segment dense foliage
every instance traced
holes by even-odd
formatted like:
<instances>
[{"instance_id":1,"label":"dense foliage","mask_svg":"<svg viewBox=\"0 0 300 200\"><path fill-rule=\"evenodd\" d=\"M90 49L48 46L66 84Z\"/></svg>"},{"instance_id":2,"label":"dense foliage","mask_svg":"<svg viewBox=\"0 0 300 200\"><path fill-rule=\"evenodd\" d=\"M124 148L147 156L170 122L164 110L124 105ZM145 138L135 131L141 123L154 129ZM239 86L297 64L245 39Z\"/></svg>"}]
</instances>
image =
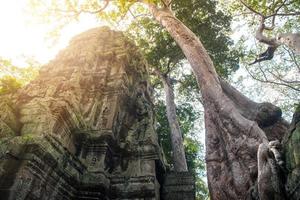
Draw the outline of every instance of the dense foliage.
<instances>
[{"instance_id":1,"label":"dense foliage","mask_svg":"<svg viewBox=\"0 0 300 200\"><path fill-rule=\"evenodd\" d=\"M27 66L21 67L14 65L11 60L2 58L0 58L0 94L4 94L13 93L17 91L20 88L28 83L32 80L38 75L38 71L40 64L30 58L27 62Z\"/></svg>"},{"instance_id":2,"label":"dense foliage","mask_svg":"<svg viewBox=\"0 0 300 200\"><path fill-rule=\"evenodd\" d=\"M14 77L10 76L5 76L0 79L0 95L2 94L6 94L13 93L17 91L17 89L21 88L22 84Z\"/></svg>"},{"instance_id":3,"label":"dense foliage","mask_svg":"<svg viewBox=\"0 0 300 200\"><path fill-rule=\"evenodd\" d=\"M230 31L230 25L231 17L216 9L216 2L211 0L207 1L183 0L174 0L172 3L172 9L177 17L187 26L200 38L208 52L212 58L218 72L221 76L226 77L234 71L238 70L238 52L230 49L233 44L228 35ZM128 29L129 32L134 39L144 52L149 63L163 72L167 72L172 66L174 67L185 58L180 48L176 44L169 34L159 24L148 17L137 17L131 24ZM133 13L133 17L139 14L137 13Z\"/></svg>"}]
</instances>

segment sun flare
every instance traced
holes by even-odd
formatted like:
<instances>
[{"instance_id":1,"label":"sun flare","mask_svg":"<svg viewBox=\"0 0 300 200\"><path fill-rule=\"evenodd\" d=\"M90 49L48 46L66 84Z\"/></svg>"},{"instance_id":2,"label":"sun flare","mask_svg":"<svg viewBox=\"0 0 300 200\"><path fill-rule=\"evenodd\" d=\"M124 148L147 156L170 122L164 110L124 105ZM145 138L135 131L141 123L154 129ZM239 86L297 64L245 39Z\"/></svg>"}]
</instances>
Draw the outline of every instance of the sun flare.
<instances>
[{"instance_id":1,"label":"sun flare","mask_svg":"<svg viewBox=\"0 0 300 200\"><path fill-rule=\"evenodd\" d=\"M13 63L19 66L24 66L26 58L32 58L43 64L47 62L55 56L59 50L65 47L73 36L87 29L101 25L100 20L96 21L91 15L82 15L77 23L74 22L63 28L60 34L59 39L56 43L53 43L49 37L49 33L53 27L51 24L46 24L38 23L31 14L26 9L28 5L28 1L16 0L12 0L8 1L0 1L0 25L1 29L0 36L0 54L2 58L11 59Z\"/></svg>"}]
</instances>

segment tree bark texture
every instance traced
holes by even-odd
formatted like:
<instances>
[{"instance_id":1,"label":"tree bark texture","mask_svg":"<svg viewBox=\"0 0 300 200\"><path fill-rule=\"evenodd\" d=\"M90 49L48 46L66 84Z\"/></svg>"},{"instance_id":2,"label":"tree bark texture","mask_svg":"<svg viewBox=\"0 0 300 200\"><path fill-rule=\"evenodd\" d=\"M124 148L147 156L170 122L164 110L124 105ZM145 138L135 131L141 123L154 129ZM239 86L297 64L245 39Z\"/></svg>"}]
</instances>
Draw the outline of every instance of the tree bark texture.
<instances>
[{"instance_id":1,"label":"tree bark texture","mask_svg":"<svg viewBox=\"0 0 300 200\"><path fill-rule=\"evenodd\" d=\"M250 189L254 186L257 179L257 152L258 146L262 143L268 144L268 139L262 128L265 122L264 120L259 123L259 119L266 119L275 114L276 115L278 109L270 104L262 105L251 101L227 84L219 80L212 61L202 44L195 34L174 16L170 10L166 9L157 9L157 7L149 5L154 17L170 34L181 48L192 68L202 95L205 109L206 147L206 158L208 183L211 199L216 200L223 200L228 199L232 200L239 199L246 199ZM265 123L269 126L281 120L281 115L271 122ZM265 112L260 116L261 110Z\"/></svg>"},{"instance_id":2,"label":"tree bark texture","mask_svg":"<svg viewBox=\"0 0 300 200\"><path fill-rule=\"evenodd\" d=\"M174 168L176 172L181 172L188 171L183 142L183 138L179 124L178 119L177 121L176 109L174 93L170 78L168 76L164 76L160 74L161 79L163 83L165 93L166 103L167 117L171 131L171 140L173 155Z\"/></svg>"},{"instance_id":3,"label":"tree bark texture","mask_svg":"<svg viewBox=\"0 0 300 200\"><path fill-rule=\"evenodd\" d=\"M260 144L258 150L257 156L258 162L258 181L257 179L258 187L258 194L260 200L284 200L286 199L285 195L284 186L283 182L280 179L282 173L280 168L277 162L280 161L282 165L283 163L280 157L280 153L275 149L281 144L277 141L272 141L268 145L264 144Z\"/></svg>"}]
</instances>

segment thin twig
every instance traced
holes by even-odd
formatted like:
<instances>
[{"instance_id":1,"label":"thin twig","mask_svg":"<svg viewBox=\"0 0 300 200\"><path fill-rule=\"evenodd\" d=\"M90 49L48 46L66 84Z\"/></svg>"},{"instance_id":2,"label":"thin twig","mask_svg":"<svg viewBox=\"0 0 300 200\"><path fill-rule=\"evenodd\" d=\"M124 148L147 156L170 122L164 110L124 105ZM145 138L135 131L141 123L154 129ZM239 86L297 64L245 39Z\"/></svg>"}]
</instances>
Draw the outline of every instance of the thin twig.
<instances>
[{"instance_id":1,"label":"thin twig","mask_svg":"<svg viewBox=\"0 0 300 200\"><path fill-rule=\"evenodd\" d=\"M298 69L299 74L300 72L300 64L298 63L294 52L292 52L287 48L284 46L282 47L286 50L293 61Z\"/></svg>"},{"instance_id":2,"label":"thin twig","mask_svg":"<svg viewBox=\"0 0 300 200\"><path fill-rule=\"evenodd\" d=\"M261 13L255 10L247 4L242 0L239 0L244 6L252 12L262 17L263 17L265 16Z\"/></svg>"},{"instance_id":3,"label":"thin twig","mask_svg":"<svg viewBox=\"0 0 300 200\"><path fill-rule=\"evenodd\" d=\"M296 81L291 81L282 79L279 75L277 75L268 69L267 68L268 73L269 73L277 79L281 81L282 82L289 84L300 84L300 81L294 80Z\"/></svg>"},{"instance_id":4,"label":"thin twig","mask_svg":"<svg viewBox=\"0 0 300 200\"><path fill-rule=\"evenodd\" d=\"M280 13L272 14L265 17L268 18L275 16L296 16L300 15L300 12L295 12L291 13Z\"/></svg>"},{"instance_id":5,"label":"thin twig","mask_svg":"<svg viewBox=\"0 0 300 200\"><path fill-rule=\"evenodd\" d=\"M300 89L294 87L288 84L276 82L277 81L272 81L267 78L265 73L260 69L260 70L262 73L265 80L260 79L253 75L250 71L246 65L245 68L249 75L255 80L265 83L271 83L277 85L288 87L292 89L300 92Z\"/></svg>"}]
</instances>

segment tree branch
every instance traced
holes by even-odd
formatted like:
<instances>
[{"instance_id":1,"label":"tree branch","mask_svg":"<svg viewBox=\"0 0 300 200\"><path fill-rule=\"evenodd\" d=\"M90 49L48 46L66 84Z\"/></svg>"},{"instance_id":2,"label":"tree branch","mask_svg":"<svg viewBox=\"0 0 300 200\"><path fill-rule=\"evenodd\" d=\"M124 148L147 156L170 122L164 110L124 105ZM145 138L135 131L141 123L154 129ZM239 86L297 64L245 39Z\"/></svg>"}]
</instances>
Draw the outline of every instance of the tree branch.
<instances>
[{"instance_id":1,"label":"tree branch","mask_svg":"<svg viewBox=\"0 0 300 200\"><path fill-rule=\"evenodd\" d=\"M132 12L130 8L129 7L128 11L134 19L136 19L140 17L150 17L150 15L148 14L142 14L136 15Z\"/></svg>"},{"instance_id":2,"label":"tree branch","mask_svg":"<svg viewBox=\"0 0 300 200\"><path fill-rule=\"evenodd\" d=\"M273 0L273 6L277 9L273 10L269 5L269 9L274 13L268 15L264 15L264 14L256 10L250 6L243 0L239 0L239 2L243 5L249 10L260 17L260 23L257 29L255 37L259 42L268 45L268 49L264 52L258 55L254 62L250 63L253 64L263 61L272 59L274 55L274 53L277 49L282 43L278 38L270 38L266 36L263 34L264 30L268 30L270 31L274 30L275 26L275 22L276 16L283 16L300 15L300 12L286 13L278 13L283 7L291 4L295 2L296 1L293 1L288 3L287 4L288 0L284 0L281 2L276 2L275 4ZM265 22L267 18L272 18L271 24L270 26L266 26Z\"/></svg>"},{"instance_id":3,"label":"tree branch","mask_svg":"<svg viewBox=\"0 0 300 200\"><path fill-rule=\"evenodd\" d=\"M247 4L242 0L239 0L244 6L252 12L260 16L264 17L265 16L261 13L255 10Z\"/></svg>"},{"instance_id":4,"label":"tree branch","mask_svg":"<svg viewBox=\"0 0 300 200\"><path fill-rule=\"evenodd\" d=\"M73 13L72 17L73 16L77 16L77 18L80 14L85 13L92 14L96 14L101 12L105 10L111 1L112 0L105 0L105 2L104 6L97 10L92 11L90 10L81 9L77 10L76 8L72 8L71 10L65 10L57 8L53 9L50 9L50 11L64 13Z\"/></svg>"},{"instance_id":5,"label":"tree branch","mask_svg":"<svg viewBox=\"0 0 300 200\"><path fill-rule=\"evenodd\" d=\"M84 10L81 11L92 14L96 14L101 12L106 9L109 4L110 0L105 0L105 5L101 8L97 10L94 11Z\"/></svg>"},{"instance_id":6,"label":"tree branch","mask_svg":"<svg viewBox=\"0 0 300 200\"><path fill-rule=\"evenodd\" d=\"M300 65L297 60L294 52L292 52L284 46L283 47L288 53L292 60L295 64L297 68L299 73L300 73Z\"/></svg>"},{"instance_id":7,"label":"tree branch","mask_svg":"<svg viewBox=\"0 0 300 200\"><path fill-rule=\"evenodd\" d=\"M265 17L267 18L275 16L295 16L300 15L300 12L294 12L290 13L280 13L272 14Z\"/></svg>"},{"instance_id":8,"label":"tree branch","mask_svg":"<svg viewBox=\"0 0 300 200\"><path fill-rule=\"evenodd\" d=\"M268 69L267 70L268 74L269 73L274 77L280 81L288 84L300 84L300 81L294 80L296 81L291 81L282 79L279 75L277 75Z\"/></svg>"},{"instance_id":9,"label":"tree branch","mask_svg":"<svg viewBox=\"0 0 300 200\"><path fill-rule=\"evenodd\" d=\"M257 30L255 38L260 42L268 45L273 47L277 47L281 45L277 42L276 38L269 38L264 35L263 32L266 28L265 23L265 17L261 16L260 23L260 24ZM269 29L271 29L270 27Z\"/></svg>"},{"instance_id":10,"label":"tree branch","mask_svg":"<svg viewBox=\"0 0 300 200\"><path fill-rule=\"evenodd\" d=\"M294 87L289 84L277 82L275 81L269 80L266 75L261 69L260 67L260 70L264 78L264 80L262 79L260 79L253 75L248 68L248 67L245 66L245 68L248 73L253 79L263 83L271 83L273 84L287 87L300 92L300 89Z\"/></svg>"}]
</instances>

